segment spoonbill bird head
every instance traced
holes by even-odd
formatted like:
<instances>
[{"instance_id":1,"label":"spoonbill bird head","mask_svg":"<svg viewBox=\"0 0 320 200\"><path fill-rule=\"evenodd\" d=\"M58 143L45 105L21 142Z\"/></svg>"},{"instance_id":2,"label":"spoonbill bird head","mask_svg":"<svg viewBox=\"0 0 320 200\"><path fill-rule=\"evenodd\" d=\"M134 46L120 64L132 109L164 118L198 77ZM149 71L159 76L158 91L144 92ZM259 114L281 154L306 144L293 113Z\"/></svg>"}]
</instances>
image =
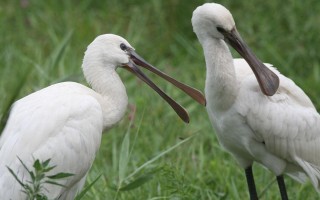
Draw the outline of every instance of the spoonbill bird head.
<instances>
[{"instance_id":1,"label":"spoonbill bird head","mask_svg":"<svg viewBox=\"0 0 320 200\"><path fill-rule=\"evenodd\" d=\"M105 34L97 37L88 47L85 58L86 58L93 54L97 62L103 62L102 68L107 68L101 70L111 70L112 74L117 67L126 69L135 75L147 84L153 89L166 101L167 101L180 117L180 118L186 122L189 122L189 117L187 113L184 108L167 95L150 80L139 68L139 66L143 67L152 72L158 75L174 85L183 91L204 106L206 102L203 94L199 91L178 81L162 72L156 68L151 65L135 52L135 49L123 38L119 36L112 34ZM84 61L83 69L85 74L89 74L93 71L85 63L85 59ZM98 71L93 73L99 73Z\"/></svg>"},{"instance_id":2,"label":"spoonbill bird head","mask_svg":"<svg viewBox=\"0 0 320 200\"><path fill-rule=\"evenodd\" d=\"M223 40L235 49L247 62L252 69L256 77L262 92L267 96L271 96L275 94L279 86L279 79L277 75L268 68L259 60L242 39L236 28L234 20L230 12L226 8L219 4L213 3L207 3L195 9L193 13L192 20L193 29L203 46L208 40L213 39L219 39Z\"/></svg>"},{"instance_id":3,"label":"spoonbill bird head","mask_svg":"<svg viewBox=\"0 0 320 200\"><path fill-rule=\"evenodd\" d=\"M133 48L128 42L128 41L121 37L117 35L111 34L104 34L96 37L92 43L87 47L86 56L86 57L90 57L95 59L98 62L102 62L104 63L103 67L111 67L115 69L123 63L125 63L129 62L129 58L126 52L120 48L121 43L129 48L133 49ZM92 60L89 61L92 62Z\"/></svg>"},{"instance_id":4,"label":"spoonbill bird head","mask_svg":"<svg viewBox=\"0 0 320 200\"><path fill-rule=\"evenodd\" d=\"M219 4L213 3L207 3L203 5L194 10L192 20L193 29L199 38L201 42L209 37L224 39L224 35L219 31L216 29L219 27L224 28L222 29L230 31L235 27L235 23L233 18L230 12L226 8Z\"/></svg>"}]
</instances>

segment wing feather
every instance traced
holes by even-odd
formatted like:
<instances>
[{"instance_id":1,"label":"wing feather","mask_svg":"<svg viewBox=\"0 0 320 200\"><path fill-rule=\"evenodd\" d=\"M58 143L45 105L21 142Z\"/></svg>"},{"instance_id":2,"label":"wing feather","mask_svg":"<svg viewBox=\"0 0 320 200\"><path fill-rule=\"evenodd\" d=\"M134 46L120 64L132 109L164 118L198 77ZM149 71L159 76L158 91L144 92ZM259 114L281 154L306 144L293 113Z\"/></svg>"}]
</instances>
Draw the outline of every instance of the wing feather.
<instances>
[{"instance_id":1,"label":"wing feather","mask_svg":"<svg viewBox=\"0 0 320 200\"><path fill-rule=\"evenodd\" d=\"M269 97L262 94L253 74L246 71L242 72L238 69L237 73L238 77L243 77L240 80L241 87L235 106L239 114L243 116L247 124L253 131L256 136L256 140L264 144L268 152L286 161L290 165L294 165L300 167L311 179L315 187L319 190L320 170L320 159L318 155L320 151L320 117L314 106L308 96L291 80L282 75L272 67L271 69L280 77L280 86L277 92L274 96Z\"/></svg>"},{"instance_id":2,"label":"wing feather","mask_svg":"<svg viewBox=\"0 0 320 200\"><path fill-rule=\"evenodd\" d=\"M30 95L16 102L11 112L6 126L0 140L0 196L15 199L19 199L23 194L18 192L21 188L6 168L7 165L21 177L28 178L20 163L17 158L18 156L30 169L35 159L39 159L43 161L50 158L51 160L51 165L58 165L51 173L66 172L76 174L60 183L71 187L80 181L86 174L93 162L96 152L100 145L103 122L103 118L100 104L91 96L79 93L79 91L75 94L66 90L62 90L61 86L51 86ZM54 198L69 188L64 188L57 186L48 186L47 190L51 192L49 198Z\"/></svg>"}]
</instances>

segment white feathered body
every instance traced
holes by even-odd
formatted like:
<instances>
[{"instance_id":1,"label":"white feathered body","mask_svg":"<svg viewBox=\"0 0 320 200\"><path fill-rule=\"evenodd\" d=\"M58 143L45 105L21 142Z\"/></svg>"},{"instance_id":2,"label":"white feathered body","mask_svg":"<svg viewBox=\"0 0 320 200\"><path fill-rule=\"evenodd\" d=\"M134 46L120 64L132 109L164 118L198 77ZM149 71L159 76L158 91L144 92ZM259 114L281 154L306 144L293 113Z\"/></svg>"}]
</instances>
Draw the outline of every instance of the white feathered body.
<instances>
[{"instance_id":1,"label":"white feathered body","mask_svg":"<svg viewBox=\"0 0 320 200\"><path fill-rule=\"evenodd\" d=\"M274 80L267 71L262 70L262 65L256 65L260 62L247 46L238 33L231 13L224 6L214 3L206 3L195 9L191 20L193 28L202 46L206 63L206 75L205 94L207 102L207 112L220 142L223 147L232 154L241 166L247 170L256 160L278 176L286 173L298 180L305 181L308 176L315 188L320 192L320 117L308 96L291 80L281 74L269 64L264 64L279 77L280 86L273 96L265 96L259 87L258 79L263 87L268 84L265 80ZM233 59L227 43L231 45L237 52L251 63L251 68L244 59ZM260 77L256 78L252 70ZM265 93L267 88L262 87ZM267 79L261 78L266 75Z\"/></svg>"},{"instance_id":2,"label":"white feathered body","mask_svg":"<svg viewBox=\"0 0 320 200\"><path fill-rule=\"evenodd\" d=\"M23 161L30 171L35 160L44 161L51 158L50 165L55 167L48 175L63 172L75 174L70 177L58 181L63 187L45 184L42 192L50 199L73 199L82 188L87 174L95 158L96 153L100 146L102 132L109 129L120 121L125 113L128 101L125 87L116 71L117 66L129 61L127 53L122 50L119 45L123 43L132 48L126 40L119 36L111 34L105 34L97 37L88 47L84 57L82 67L85 78L93 89L74 82L67 82L55 84L31 94L15 102L4 130L0 138L0 200L18 200L27 199L21 187L6 167L10 167L22 182L26 183L31 179L19 160Z\"/></svg>"},{"instance_id":3,"label":"white feathered body","mask_svg":"<svg viewBox=\"0 0 320 200\"><path fill-rule=\"evenodd\" d=\"M71 82L66 82L53 85L32 94L16 102L13 107L9 119L0 139L0 193L1 199L25 199L25 194L20 192L22 188L9 172L7 166L11 168L24 182L31 180L18 159L18 157L31 169L35 159L43 161L51 159L50 164L55 167L48 175L60 172L65 172L75 174L73 176L57 181L67 187L63 187L46 184L44 192L49 199L57 198L62 199L73 199L77 193L81 190L85 182L86 176L93 162L100 145L102 131L109 128L115 123L121 119L125 112L125 109L117 108L111 99L107 97L103 97L94 91L80 84ZM126 106L127 98L126 95L122 101L115 99L119 102L123 102Z\"/></svg>"},{"instance_id":4,"label":"white feathered body","mask_svg":"<svg viewBox=\"0 0 320 200\"><path fill-rule=\"evenodd\" d=\"M24 194L20 192L21 188L19 184L9 172L6 166L10 167L24 182L31 179L20 163L18 157L31 169L35 158L44 161L51 158L50 164L57 167L49 173L54 174L58 172L66 172L75 174L75 175L65 179L60 180L59 183L67 186L67 188L57 186L45 185L47 190L51 192L45 194L50 198L56 198L67 199L74 196L84 184L86 175L93 162L96 153L100 145L101 136L103 127L103 118L101 106L93 96L95 92L79 84L70 82L57 84L34 93L16 102L14 105L5 129L2 134L0 141L0 193L1 199L24 199Z\"/></svg>"},{"instance_id":5,"label":"white feathered body","mask_svg":"<svg viewBox=\"0 0 320 200\"><path fill-rule=\"evenodd\" d=\"M203 44L207 67L207 74L205 90L207 102L207 110L211 121L216 132L221 145L232 154L243 168L249 167L255 161L261 163L277 175L286 173L301 181L305 181L306 175L310 178L315 188L319 190L320 170L320 117L312 103L306 94L290 79L282 75L274 68L267 64L266 65L278 75L280 79L280 86L276 94L272 96L265 96L261 91L257 81L251 69L244 59L232 59L230 52L226 44L221 40L212 40Z\"/></svg>"}]
</instances>

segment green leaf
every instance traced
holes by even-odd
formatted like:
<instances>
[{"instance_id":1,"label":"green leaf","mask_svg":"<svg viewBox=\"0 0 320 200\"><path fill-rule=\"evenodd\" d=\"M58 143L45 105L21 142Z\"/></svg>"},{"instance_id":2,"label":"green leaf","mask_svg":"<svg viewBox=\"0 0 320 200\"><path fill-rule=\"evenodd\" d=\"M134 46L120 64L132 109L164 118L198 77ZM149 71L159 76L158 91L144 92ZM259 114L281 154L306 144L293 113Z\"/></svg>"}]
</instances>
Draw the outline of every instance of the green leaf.
<instances>
[{"instance_id":1,"label":"green leaf","mask_svg":"<svg viewBox=\"0 0 320 200\"><path fill-rule=\"evenodd\" d=\"M130 124L127 131L127 133L126 133L121 146L119 162L119 186L120 186L122 181L124 180L127 169L127 167L129 159L129 155L130 137Z\"/></svg>"},{"instance_id":2,"label":"green leaf","mask_svg":"<svg viewBox=\"0 0 320 200\"><path fill-rule=\"evenodd\" d=\"M40 180L44 179L45 178L45 174L44 173L40 173L42 174L38 175L37 179Z\"/></svg>"},{"instance_id":3,"label":"green leaf","mask_svg":"<svg viewBox=\"0 0 320 200\"><path fill-rule=\"evenodd\" d=\"M81 191L82 192L78 194L74 200L79 200L83 198L84 196L91 188L98 180L101 176L101 173L97 178L86 187Z\"/></svg>"},{"instance_id":4,"label":"green leaf","mask_svg":"<svg viewBox=\"0 0 320 200\"><path fill-rule=\"evenodd\" d=\"M152 179L155 174L160 170L163 168L161 167L157 167L141 175L134 180L124 186L118 189L121 191L126 191L134 189L139 187L147 182Z\"/></svg>"},{"instance_id":5,"label":"green leaf","mask_svg":"<svg viewBox=\"0 0 320 200\"><path fill-rule=\"evenodd\" d=\"M153 178L153 175L148 174L144 174L146 175L143 175L139 177L131 182L120 188L118 189L121 191L125 191L132 190L139 187L147 182Z\"/></svg>"},{"instance_id":6,"label":"green leaf","mask_svg":"<svg viewBox=\"0 0 320 200\"><path fill-rule=\"evenodd\" d=\"M33 167L34 167L36 171L40 171L42 168L42 167L40 163L39 159L38 159L34 162Z\"/></svg>"},{"instance_id":7,"label":"green leaf","mask_svg":"<svg viewBox=\"0 0 320 200\"><path fill-rule=\"evenodd\" d=\"M31 177L32 181L35 181L35 176L33 172L31 170L29 173Z\"/></svg>"},{"instance_id":8,"label":"green leaf","mask_svg":"<svg viewBox=\"0 0 320 200\"><path fill-rule=\"evenodd\" d=\"M25 187L25 184L20 180L19 179L15 173L14 173L12 169L7 166L6 166L9 171L20 185L23 187Z\"/></svg>"},{"instance_id":9,"label":"green leaf","mask_svg":"<svg viewBox=\"0 0 320 200\"><path fill-rule=\"evenodd\" d=\"M33 188L32 190L31 186L25 184L24 187L25 191L22 191L29 195L34 193Z\"/></svg>"},{"instance_id":10,"label":"green leaf","mask_svg":"<svg viewBox=\"0 0 320 200\"><path fill-rule=\"evenodd\" d=\"M139 187L147 182L153 178L153 175L146 175L142 176L138 178L126 185L118 189L121 191L125 191L132 190Z\"/></svg>"},{"instance_id":11,"label":"green leaf","mask_svg":"<svg viewBox=\"0 0 320 200\"><path fill-rule=\"evenodd\" d=\"M42 164L43 168L46 168L51 160L52 159L49 159L45 160Z\"/></svg>"},{"instance_id":12,"label":"green leaf","mask_svg":"<svg viewBox=\"0 0 320 200\"><path fill-rule=\"evenodd\" d=\"M47 178L52 179L61 179L75 175L71 173L67 173L61 172L62 173L58 173L54 175L48 176L47 177Z\"/></svg>"},{"instance_id":13,"label":"green leaf","mask_svg":"<svg viewBox=\"0 0 320 200\"><path fill-rule=\"evenodd\" d=\"M37 194L35 198L37 199L35 200L46 200L49 198L47 197L46 196L41 194Z\"/></svg>"},{"instance_id":14,"label":"green leaf","mask_svg":"<svg viewBox=\"0 0 320 200\"><path fill-rule=\"evenodd\" d=\"M44 181L44 183L55 185L63 187L67 187L66 186L59 183L53 181L47 180L48 181Z\"/></svg>"},{"instance_id":15,"label":"green leaf","mask_svg":"<svg viewBox=\"0 0 320 200\"><path fill-rule=\"evenodd\" d=\"M44 168L43 171L44 172L48 172L55 168L57 166L51 166L53 167Z\"/></svg>"},{"instance_id":16,"label":"green leaf","mask_svg":"<svg viewBox=\"0 0 320 200\"><path fill-rule=\"evenodd\" d=\"M21 163L22 165L28 172L30 175L31 170L30 172L29 170L22 160L18 157L17 157Z\"/></svg>"}]
</instances>

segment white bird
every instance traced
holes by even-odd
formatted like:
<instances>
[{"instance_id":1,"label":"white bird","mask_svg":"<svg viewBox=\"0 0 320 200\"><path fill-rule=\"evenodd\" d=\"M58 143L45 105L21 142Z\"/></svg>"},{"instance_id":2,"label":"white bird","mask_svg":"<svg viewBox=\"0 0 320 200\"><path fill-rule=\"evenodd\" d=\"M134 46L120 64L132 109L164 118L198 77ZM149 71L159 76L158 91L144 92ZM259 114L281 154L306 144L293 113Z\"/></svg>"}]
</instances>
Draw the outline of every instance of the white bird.
<instances>
[{"instance_id":1,"label":"white bird","mask_svg":"<svg viewBox=\"0 0 320 200\"><path fill-rule=\"evenodd\" d=\"M220 143L226 150L232 154L239 164L245 170L251 199L258 199L252 173L252 163L258 162L270 170L276 175L282 199L288 199L282 174L287 174L301 181L305 181L308 176L314 186L319 192L320 186L320 117L308 96L291 80L281 74L269 64L263 64L251 51L242 39L237 31L234 20L230 12L221 5L213 3L207 3L194 10L192 18L193 29L197 36L203 48L206 64L206 73L205 94L207 102L207 111ZM233 59L227 44L231 45L244 59Z\"/></svg>"},{"instance_id":2,"label":"white bird","mask_svg":"<svg viewBox=\"0 0 320 200\"><path fill-rule=\"evenodd\" d=\"M103 130L108 130L124 116L128 101L125 88L116 71L118 66L128 69L153 88L166 100L185 122L190 121L187 112L178 104L163 92L140 71L137 65L143 66L171 82L201 103L205 105L205 100L202 94L198 91L177 81L156 69L136 54L132 46L122 37L111 34L106 34L97 37L88 47L85 53L82 65L84 76L93 89L74 82L66 82L55 84L27 96L15 102L6 126L0 139L0 197L4 200L15 199L27 199L21 187L6 167L10 167L24 183L31 179L22 166L19 157L30 169L35 159L44 160L51 159L51 164L56 166L51 174L59 172L67 172L75 175L58 182L67 187L45 185L44 193L50 199L73 199L77 193L84 185L86 176L93 162L99 148Z\"/></svg>"}]
</instances>

